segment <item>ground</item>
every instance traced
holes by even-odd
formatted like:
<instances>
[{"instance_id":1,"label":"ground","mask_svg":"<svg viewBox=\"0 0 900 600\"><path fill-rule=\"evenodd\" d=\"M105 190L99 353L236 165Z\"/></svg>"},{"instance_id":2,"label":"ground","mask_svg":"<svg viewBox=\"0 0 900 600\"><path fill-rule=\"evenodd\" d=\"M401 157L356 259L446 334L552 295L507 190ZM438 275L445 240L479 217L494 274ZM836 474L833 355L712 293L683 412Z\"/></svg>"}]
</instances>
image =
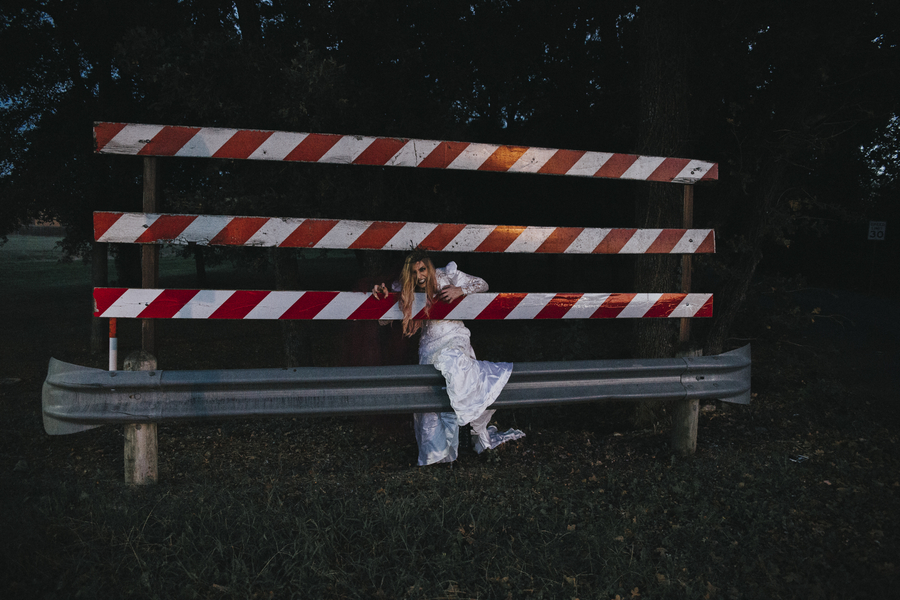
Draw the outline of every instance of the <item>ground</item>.
<instances>
[{"instance_id":1,"label":"ground","mask_svg":"<svg viewBox=\"0 0 900 600\"><path fill-rule=\"evenodd\" d=\"M122 429L108 426L69 436L47 436L41 424L40 393L49 357L104 369L107 357L89 348L89 289L83 264L58 265L55 254L33 240L14 239L0 250L0 279L4 281L0 402L4 412L0 450L0 534L3 540L0 587L7 597L419 598L882 598L897 588L900 550L900 454L896 390L900 373L896 300L843 291L809 290L791 293L798 307L793 319L762 315L750 339L732 339L733 346L753 344L753 402L749 407L710 403L702 408L697 455L685 458L671 454L664 422L649 430L631 427L628 406L597 404L497 413L498 425L523 428L528 437L481 457L465 449L454 467L415 467L416 449L408 417L242 420L160 425L160 482L154 486L134 490L123 485ZM276 366L278 328L229 323L213 329L169 322L160 328L162 367ZM517 339L513 333L490 326L475 332L477 352L539 356L549 335L566 335L574 351L590 353L592 329L536 329ZM317 357L326 363L343 351L334 336L315 328ZM133 324L121 326L123 353L139 339Z\"/></svg>"}]
</instances>

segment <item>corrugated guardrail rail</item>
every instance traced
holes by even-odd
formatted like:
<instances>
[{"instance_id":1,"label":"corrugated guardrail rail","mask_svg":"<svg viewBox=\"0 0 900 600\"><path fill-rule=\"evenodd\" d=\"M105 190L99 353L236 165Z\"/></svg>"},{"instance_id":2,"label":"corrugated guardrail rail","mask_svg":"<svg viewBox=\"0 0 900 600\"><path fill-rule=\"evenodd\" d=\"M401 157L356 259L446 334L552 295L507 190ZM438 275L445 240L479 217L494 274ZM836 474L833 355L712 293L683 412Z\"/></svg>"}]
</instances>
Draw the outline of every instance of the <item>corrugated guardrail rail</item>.
<instances>
[{"instance_id":1,"label":"corrugated guardrail rail","mask_svg":"<svg viewBox=\"0 0 900 600\"><path fill-rule=\"evenodd\" d=\"M383 367L353 367L179 371L108 371L75 365L51 359L42 394L44 427L48 434L60 435L79 432L105 424L151 423L204 419L426 412L451 410L441 374L430 364ZM510 380L492 408L511 408L604 400L655 400L713 399L742 404L750 403L750 345L721 355L659 359L516 363Z\"/></svg>"}]
</instances>

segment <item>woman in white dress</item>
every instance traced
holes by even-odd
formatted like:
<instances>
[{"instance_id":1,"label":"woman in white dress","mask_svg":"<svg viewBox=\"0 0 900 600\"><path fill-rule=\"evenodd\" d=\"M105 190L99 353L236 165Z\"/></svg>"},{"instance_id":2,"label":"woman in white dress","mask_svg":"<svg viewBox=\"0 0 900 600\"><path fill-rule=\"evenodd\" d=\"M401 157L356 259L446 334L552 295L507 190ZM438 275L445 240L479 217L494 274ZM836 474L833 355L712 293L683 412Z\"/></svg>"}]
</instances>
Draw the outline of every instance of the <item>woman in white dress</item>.
<instances>
[{"instance_id":1,"label":"woman in white dress","mask_svg":"<svg viewBox=\"0 0 900 600\"><path fill-rule=\"evenodd\" d=\"M470 332L460 320L413 320L412 315L415 292L426 293L425 316L435 301L451 302L464 295L487 291L488 287L484 280L459 271L454 261L437 270L425 253L416 251L407 256L399 280L392 286L400 295L400 307L403 313L403 334L410 337L421 331L419 347L419 364L433 364L444 376L453 412L443 413L414 413L414 425L419 450L418 465L423 465L453 461L457 458L459 425L471 424L473 445L477 453L496 447L505 442L523 437L524 433L514 428L502 433L487 425L495 411L487 409L497 398L509 378L513 368L512 363L495 363L477 360L470 343ZM372 289L375 296L388 293L387 287L382 283Z\"/></svg>"}]
</instances>

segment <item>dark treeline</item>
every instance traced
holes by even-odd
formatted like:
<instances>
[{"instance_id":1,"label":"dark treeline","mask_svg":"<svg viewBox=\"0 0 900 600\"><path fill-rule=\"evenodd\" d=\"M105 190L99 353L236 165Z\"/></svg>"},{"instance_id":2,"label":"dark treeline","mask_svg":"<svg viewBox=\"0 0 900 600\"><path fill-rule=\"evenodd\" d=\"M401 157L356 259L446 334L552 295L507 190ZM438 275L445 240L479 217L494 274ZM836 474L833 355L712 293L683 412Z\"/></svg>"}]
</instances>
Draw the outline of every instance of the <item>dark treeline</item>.
<instances>
[{"instance_id":1,"label":"dark treeline","mask_svg":"<svg viewBox=\"0 0 900 600\"><path fill-rule=\"evenodd\" d=\"M899 9L893 0L860 3L696 0L645 3L548 0L398 1L168 0L128 3L111 0L10 0L0 10L0 235L38 218L60 220L66 227L65 247L71 255L89 255L93 210L140 210L140 166L137 159L92 155L91 124L97 120L428 138L698 158L720 163L720 182L696 186L695 226L716 228L718 254L695 259L694 290L716 292L716 318L697 329L707 352L721 352L746 299L802 274L810 283L866 289L889 277L900 260L890 234L875 262L866 235L869 220L897 221ZM185 159L162 161L165 212L176 212L599 227L680 226L679 186L558 177ZM678 264L675 258L566 260L554 266L552 281L515 281L509 274L528 273L534 257L477 257L483 274L509 291L676 291ZM647 332L635 351L646 355L671 353L674 329ZM379 257L365 257L366 268L379 269ZM281 264L287 286L294 267Z\"/></svg>"}]
</instances>

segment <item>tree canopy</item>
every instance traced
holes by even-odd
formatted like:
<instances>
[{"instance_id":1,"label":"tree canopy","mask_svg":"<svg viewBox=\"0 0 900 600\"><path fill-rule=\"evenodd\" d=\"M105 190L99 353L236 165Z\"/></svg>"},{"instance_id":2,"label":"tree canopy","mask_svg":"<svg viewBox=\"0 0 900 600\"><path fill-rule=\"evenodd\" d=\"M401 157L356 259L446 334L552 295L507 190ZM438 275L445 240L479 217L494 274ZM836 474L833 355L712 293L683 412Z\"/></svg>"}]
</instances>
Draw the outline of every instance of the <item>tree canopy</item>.
<instances>
[{"instance_id":1,"label":"tree canopy","mask_svg":"<svg viewBox=\"0 0 900 600\"><path fill-rule=\"evenodd\" d=\"M140 171L132 161L92 154L91 123L97 120L426 138L663 155L677 153L720 163L720 182L697 187L697 224L717 228L719 254L698 262L704 285L723 295L716 306L739 306L761 272L802 273L861 286L855 260L865 249L864 221L889 219L897 214L898 110L898 7L890 0L859 3L693 0L674 6L659 0L644 3L526 0L414 1L155 0L132 5L112 0L11 0L0 9L0 189L0 236L34 219L57 219L67 227L66 247L73 255L86 252L92 210L138 210ZM532 176L206 161L167 161L165 208L250 214L608 227L635 226L636 202L666 203L666 199L640 199L642 184ZM734 315L724 318L708 335L721 347ZM662 137L654 133L675 117L680 124ZM675 103L662 111L661 92ZM897 244L886 254L898 261Z\"/></svg>"}]
</instances>

